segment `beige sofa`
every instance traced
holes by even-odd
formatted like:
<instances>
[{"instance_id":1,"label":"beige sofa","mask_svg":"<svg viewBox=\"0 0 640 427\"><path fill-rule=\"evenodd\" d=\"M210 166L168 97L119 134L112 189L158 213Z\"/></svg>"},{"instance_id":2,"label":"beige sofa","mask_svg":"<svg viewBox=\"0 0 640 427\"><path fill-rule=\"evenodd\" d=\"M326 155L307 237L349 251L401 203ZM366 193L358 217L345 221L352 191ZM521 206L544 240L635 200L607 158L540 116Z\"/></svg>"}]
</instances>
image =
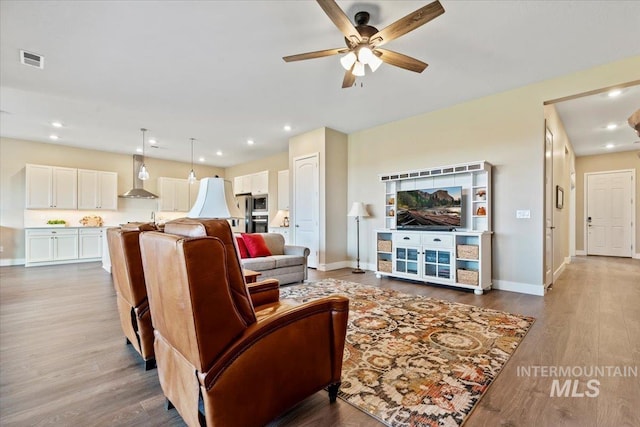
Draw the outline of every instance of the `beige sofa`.
<instances>
[{"instance_id":1,"label":"beige sofa","mask_svg":"<svg viewBox=\"0 0 640 427\"><path fill-rule=\"evenodd\" d=\"M278 279L282 285L298 282L302 282L307 279L307 259L310 252L308 248L300 246L285 245L284 238L281 234L275 233L255 233L262 235L272 255L267 257L245 258L241 259L243 268L256 271L261 273L259 280L270 278Z\"/></svg>"}]
</instances>

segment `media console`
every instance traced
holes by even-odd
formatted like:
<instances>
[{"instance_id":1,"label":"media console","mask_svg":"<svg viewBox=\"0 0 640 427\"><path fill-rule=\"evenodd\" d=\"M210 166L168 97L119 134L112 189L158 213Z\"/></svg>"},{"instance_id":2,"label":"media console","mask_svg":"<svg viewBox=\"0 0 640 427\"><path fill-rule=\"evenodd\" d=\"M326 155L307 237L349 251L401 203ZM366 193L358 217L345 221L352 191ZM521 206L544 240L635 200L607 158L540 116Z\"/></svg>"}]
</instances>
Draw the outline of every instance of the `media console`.
<instances>
[{"instance_id":1,"label":"media console","mask_svg":"<svg viewBox=\"0 0 640 427\"><path fill-rule=\"evenodd\" d=\"M491 232L460 232L400 231L384 229L376 231L376 254L377 264L376 277L391 276L471 289L478 295L491 288Z\"/></svg>"},{"instance_id":2,"label":"media console","mask_svg":"<svg viewBox=\"0 0 640 427\"><path fill-rule=\"evenodd\" d=\"M470 289L479 295L492 286L491 177L491 164L483 161L379 175L379 180L385 184L385 229L375 230L376 254L376 277L391 276ZM452 231L428 231L417 229L396 229L397 195L399 191L441 187L461 187L461 224Z\"/></svg>"}]
</instances>

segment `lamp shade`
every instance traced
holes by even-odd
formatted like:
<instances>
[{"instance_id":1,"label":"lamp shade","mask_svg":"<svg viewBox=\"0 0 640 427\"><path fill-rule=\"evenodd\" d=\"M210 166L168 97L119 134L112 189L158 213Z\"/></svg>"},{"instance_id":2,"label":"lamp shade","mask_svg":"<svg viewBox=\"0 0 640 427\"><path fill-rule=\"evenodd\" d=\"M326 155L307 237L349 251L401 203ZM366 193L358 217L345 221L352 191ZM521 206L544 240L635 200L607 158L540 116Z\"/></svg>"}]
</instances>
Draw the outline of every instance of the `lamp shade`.
<instances>
[{"instance_id":1,"label":"lamp shade","mask_svg":"<svg viewBox=\"0 0 640 427\"><path fill-rule=\"evenodd\" d=\"M281 227L285 226L285 218L289 218L289 211L287 210L278 210L278 211L273 219L270 223L271 228L272 227Z\"/></svg>"},{"instance_id":2,"label":"lamp shade","mask_svg":"<svg viewBox=\"0 0 640 427\"><path fill-rule=\"evenodd\" d=\"M348 211L348 216L353 217L368 217L370 216L363 202L353 202L352 206L349 212Z\"/></svg>"},{"instance_id":3,"label":"lamp shade","mask_svg":"<svg viewBox=\"0 0 640 427\"><path fill-rule=\"evenodd\" d=\"M222 219L235 218L241 218L242 216L232 195L230 181L226 181L222 178L216 178L208 177L201 180L198 195L196 201L186 217L192 218L218 218Z\"/></svg>"}]
</instances>

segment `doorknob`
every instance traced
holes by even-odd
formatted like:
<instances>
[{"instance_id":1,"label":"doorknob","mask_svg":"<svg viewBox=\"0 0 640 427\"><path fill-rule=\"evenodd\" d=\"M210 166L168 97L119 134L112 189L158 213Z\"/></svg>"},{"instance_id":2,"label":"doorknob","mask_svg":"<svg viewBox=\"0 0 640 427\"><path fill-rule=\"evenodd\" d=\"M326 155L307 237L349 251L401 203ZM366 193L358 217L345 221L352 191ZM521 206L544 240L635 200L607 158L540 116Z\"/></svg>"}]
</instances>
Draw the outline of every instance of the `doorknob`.
<instances>
[{"instance_id":1,"label":"doorknob","mask_svg":"<svg viewBox=\"0 0 640 427\"><path fill-rule=\"evenodd\" d=\"M298 228L299 226L300 225L296 224L295 227Z\"/></svg>"}]
</instances>

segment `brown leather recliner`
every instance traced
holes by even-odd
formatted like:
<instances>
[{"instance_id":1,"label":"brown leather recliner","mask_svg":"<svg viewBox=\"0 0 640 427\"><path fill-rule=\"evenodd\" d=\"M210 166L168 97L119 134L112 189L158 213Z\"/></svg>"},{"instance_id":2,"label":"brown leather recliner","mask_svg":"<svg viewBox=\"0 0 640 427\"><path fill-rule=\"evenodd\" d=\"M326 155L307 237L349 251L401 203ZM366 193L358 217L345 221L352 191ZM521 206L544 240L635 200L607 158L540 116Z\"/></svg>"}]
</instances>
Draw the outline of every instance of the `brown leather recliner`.
<instances>
[{"instance_id":1,"label":"brown leather recliner","mask_svg":"<svg viewBox=\"0 0 640 427\"><path fill-rule=\"evenodd\" d=\"M330 401L335 401L340 381L348 312L348 299L342 296L333 296L302 304L279 300L278 282L272 278L247 288L239 260L235 240L228 223L223 220L202 220L182 219L166 223L165 233L144 232L140 239L150 305L155 327L155 350L160 382L170 408L174 406L188 425L231 426L247 427L264 425L303 399L328 386Z\"/></svg>"},{"instance_id":2,"label":"brown leather recliner","mask_svg":"<svg viewBox=\"0 0 640 427\"><path fill-rule=\"evenodd\" d=\"M139 242L139 236L141 232L155 230L154 224L142 223L128 223L119 228L107 228L108 247L112 265L111 269L116 295L117 304L121 325L127 340L127 344L131 344L144 360L146 370L153 369L155 365L154 349L153 344L154 339L151 315L149 309Z\"/></svg>"}]
</instances>

